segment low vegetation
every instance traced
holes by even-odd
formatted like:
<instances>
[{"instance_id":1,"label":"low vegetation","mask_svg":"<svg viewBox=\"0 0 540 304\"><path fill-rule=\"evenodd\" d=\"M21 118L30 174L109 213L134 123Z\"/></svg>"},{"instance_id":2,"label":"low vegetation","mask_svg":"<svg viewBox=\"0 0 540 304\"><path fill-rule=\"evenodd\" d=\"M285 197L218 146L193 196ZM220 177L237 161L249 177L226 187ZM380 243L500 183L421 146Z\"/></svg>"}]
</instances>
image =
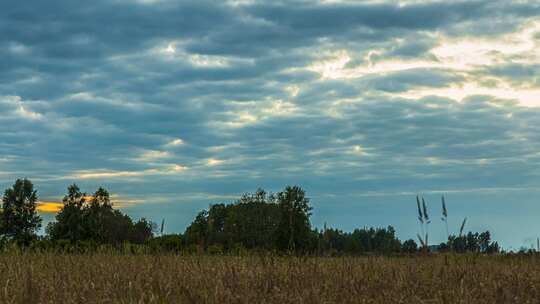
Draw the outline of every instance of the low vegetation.
<instances>
[{"instance_id":1,"label":"low vegetation","mask_svg":"<svg viewBox=\"0 0 540 304\"><path fill-rule=\"evenodd\" d=\"M95 253L88 255L5 253L0 256L0 303L7 303L537 303L540 296L540 261L538 256L519 256L440 255L400 257L281 257L262 255L258 256L158 255L119 255L115 253Z\"/></svg>"},{"instance_id":2,"label":"low vegetation","mask_svg":"<svg viewBox=\"0 0 540 304\"><path fill-rule=\"evenodd\" d=\"M313 229L310 222L311 210L310 202L303 189L297 186L288 186L283 191L272 194L260 189L252 194L245 194L233 204L214 204L199 213L183 234L163 235L164 220L162 221L159 236L155 236L157 225L143 218L135 221L112 206L108 192L101 187L91 195L81 192L77 185L70 185L63 200L64 205L53 222L48 224L45 236L38 236L36 232L42 223L36 211L37 193L29 179L19 179L4 193L0 223L1 246L15 245L30 249L76 252L88 252L106 246L114 248L131 247L143 252L232 253L250 251L322 256L337 255L388 254L426 252L430 250L458 252L497 253L501 250L497 243L491 241L490 232L463 234L465 220L458 235L448 235L448 241L434 247L428 244L430 218L425 200L416 197L421 231L418 235L421 247L412 238L403 242L397 238L393 227L356 229L350 232L325 227L321 230ZM446 224L448 214L443 197L443 220Z\"/></svg>"},{"instance_id":3,"label":"low vegetation","mask_svg":"<svg viewBox=\"0 0 540 304\"><path fill-rule=\"evenodd\" d=\"M313 229L310 222L311 207L303 189L299 187L288 187L274 195L261 190L243 196L233 204L215 204L199 213L184 233L164 235L164 220L159 227L143 218L135 221L112 206L108 192L101 187L90 196L81 192L76 185L69 185L63 208L46 228L46 236L36 235L42 222L36 211L37 192L27 179L18 181L4 193L0 218L0 303L536 303L540 295L540 262L537 252L503 253L488 231L480 233L464 233L465 219L457 236L447 232L448 241L436 246L428 245L430 221L426 200L418 198L417 203L421 231L418 235L420 246L412 239L400 241L393 227L364 228L346 232L334 228ZM442 221L447 224L448 211L443 197L442 202Z\"/></svg>"}]
</instances>

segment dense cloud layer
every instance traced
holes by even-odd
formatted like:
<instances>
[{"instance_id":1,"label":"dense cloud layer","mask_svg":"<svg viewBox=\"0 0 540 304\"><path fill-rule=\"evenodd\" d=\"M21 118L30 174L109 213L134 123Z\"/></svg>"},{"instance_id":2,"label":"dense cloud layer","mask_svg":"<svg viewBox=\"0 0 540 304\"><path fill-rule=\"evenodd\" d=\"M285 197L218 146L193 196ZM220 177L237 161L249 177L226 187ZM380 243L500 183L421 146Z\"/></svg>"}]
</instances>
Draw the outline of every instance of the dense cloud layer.
<instances>
[{"instance_id":1,"label":"dense cloud layer","mask_svg":"<svg viewBox=\"0 0 540 304\"><path fill-rule=\"evenodd\" d=\"M159 1L97 0L83 3L63 0L25 2L7 0L0 4L0 184L6 186L16 177L27 176L37 181L44 196L58 199L67 183L78 182L90 188L102 183L109 186L126 204L144 203L133 208L140 211L162 203L180 213L184 201L204 202L233 195L261 186L276 190L288 183L301 183L320 201L337 202L346 195L355 197L440 192L528 191L540 183L540 72L539 5L533 1L323 1Z\"/></svg>"}]
</instances>

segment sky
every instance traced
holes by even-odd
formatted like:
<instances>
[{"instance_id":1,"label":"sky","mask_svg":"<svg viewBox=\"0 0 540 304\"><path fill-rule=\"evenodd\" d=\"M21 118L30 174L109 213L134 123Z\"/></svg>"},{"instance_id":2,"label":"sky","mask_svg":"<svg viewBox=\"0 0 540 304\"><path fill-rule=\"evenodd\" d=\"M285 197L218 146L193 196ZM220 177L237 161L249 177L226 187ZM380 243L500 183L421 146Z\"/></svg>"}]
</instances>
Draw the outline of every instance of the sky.
<instances>
[{"instance_id":1,"label":"sky","mask_svg":"<svg viewBox=\"0 0 540 304\"><path fill-rule=\"evenodd\" d=\"M394 225L401 239L414 238L418 230L415 195L426 197L432 218L430 232L433 242L443 241L446 233L440 218L440 196L445 195L449 211L450 231L456 233L463 218L468 217L467 230L488 230L506 249L535 244L540 232L540 5L537 1L483 0L461 1L285 1L232 0L227 1L119 0L72 1L68 0L29 1L0 1L0 188L6 189L18 178L31 178L42 202L60 202L69 184L76 183L89 194L102 185L110 191L116 206L135 218L145 217L160 223L164 217L166 232L182 232L197 212L212 203L233 202L240 194L262 188L276 193L288 185L303 186L314 208L312 218L315 227L326 225L349 231L356 227ZM47 222L55 215L44 207L42 215Z\"/></svg>"}]
</instances>

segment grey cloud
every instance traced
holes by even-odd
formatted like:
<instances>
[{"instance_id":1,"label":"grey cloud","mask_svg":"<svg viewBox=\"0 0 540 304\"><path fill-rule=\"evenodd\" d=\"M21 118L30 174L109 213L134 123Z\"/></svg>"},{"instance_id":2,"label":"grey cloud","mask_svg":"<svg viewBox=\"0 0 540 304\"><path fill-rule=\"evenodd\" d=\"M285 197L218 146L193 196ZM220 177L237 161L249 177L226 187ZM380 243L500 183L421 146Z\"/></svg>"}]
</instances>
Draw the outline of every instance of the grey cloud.
<instances>
[{"instance_id":1,"label":"grey cloud","mask_svg":"<svg viewBox=\"0 0 540 304\"><path fill-rule=\"evenodd\" d=\"M0 3L0 186L9 184L14 178L24 176L35 179L43 196L60 196L67 184L78 181L87 190L103 185L118 193L144 199L150 204L132 207L131 212L149 211L152 200L184 221L197 210L206 206L210 199L196 198L190 203L177 197L185 193L207 193L226 197L261 187L277 190L286 184L302 184L318 199L323 213L331 214L329 203L339 203L344 193L361 196L371 193L410 193L423 190L531 187L539 183L540 113L537 108L527 108L489 96L470 96L462 101L433 96L415 99L396 98L395 94L423 88L444 88L474 80L483 81L502 79L538 87L538 65L518 64L503 56L500 63L468 71L420 68L381 72L355 78L327 79L307 67L335 51L346 50L351 58L344 71L392 59L437 61L429 55L440 34L456 37L494 36L513 30L538 15L538 5L493 1L458 1L400 6L393 4L322 4L314 1L264 2L235 6L209 1L186 2L166 1L146 5L131 1L96 1L80 3L69 1L25 2L8 0ZM80 172L140 172L137 176L76 179L75 175ZM188 169L171 174L165 170L177 164ZM144 160L143 155L150 150L164 157ZM178 50L174 55L159 53L170 44ZM179 137L184 143L174 146L166 144ZM227 63L204 65L207 58ZM225 161L208 165L208 158Z\"/></svg>"},{"instance_id":2,"label":"grey cloud","mask_svg":"<svg viewBox=\"0 0 540 304\"><path fill-rule=\"evenodd\" d=\"M485 7L485 3L478 1L464 2L438 4L417 4L400 7L396 5L386 4L337 4L319 5L307 4L290 7L283 5L256 5L248 9L255 15L269 21L299 29L313 29L323 32L337 28L343 29L361 25L377 29L386 28L396 28L403 27L413 29L435 28L451 22L455 22L464 17L472 15Z\"/></svg>"},{"instance_id":3,"label":"grey cloud","mask_svg":"<svg viewBox=\"0 0 540 304\"><path fill-rule=\"evenodd\" d=\"M512 82L525 83L537 83L540 76L540 64L525 64L511 63L509 64L498 65L486 68L484 71L480 71L480 73L486 76L494 76L503 78Z\"/></svg>"},{"instance_id":4,"label":"grey cloud","mask_svg":"<svg viewBox=\"0 0 540 304\"><path fill-rule=\"evenodd\" d=\"M463 81L464 77L460 75L456 75L455 72L438 69L431 69L419 68L417 69L412 69L390 73L386 75L380 75L368 77L365 79L366 87L389 92L397 92L406 91L414 87L442 87L454 83Z\"/></svg>"}]
</instances>

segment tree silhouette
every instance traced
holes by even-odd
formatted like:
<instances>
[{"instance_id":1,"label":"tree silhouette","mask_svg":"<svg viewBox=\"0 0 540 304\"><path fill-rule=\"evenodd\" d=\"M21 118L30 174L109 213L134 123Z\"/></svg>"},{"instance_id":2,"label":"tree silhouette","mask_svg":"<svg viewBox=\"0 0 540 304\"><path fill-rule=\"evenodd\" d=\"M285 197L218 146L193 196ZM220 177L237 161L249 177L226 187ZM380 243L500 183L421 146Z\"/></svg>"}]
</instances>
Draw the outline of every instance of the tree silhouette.
<instances>
[{"instance_id":1,"label":"tree silhouette","mask_svg":"<svg viewBox=\"0 0 540 304\"><path fill-rule=\"evenodd\" d=\"M309 199L305 197L305 191L301 188L297 186L287 186L284 191L277 193L277 200L281 214L280 222L277 233L277 239L279 248L284 250L295 251L301 251L306 249L310 240L311 228L309 218L311 214L310 212L312 209L309 205Z\"/></svg>"},{"instance_id":2,"label":"tree silhouette","mask_svg":"<svg viewBox=\"0 0 540 304\"><path fill-rule=\"evenodd\" d=\"M414 253L418 250L418 246L416 242L412 239L410 239L403 242L402 247L402 251L408 253Z\"/></svg>"},{"instance_id":3,"label":"tree silhouette","mask_svg":"<svg viewBox=\"0 0 540 304\"><path fill-rule=\"evenodd\" d=\"M32 239L36 237L36 231L41 227L41 219L36 211L37 194L31 181L27 179L17 179L14 185L5 191L2 201L2 222L1 231L3 235L18 242L28 243Z\"/></svg>"},{"instance_id":4,"label":"tree silhouette","mask_svg":"<svg viewBox=\"0 0 540 304\"><path fill-rule=\"evenodd\" d=\"M271 249L275 248L275 235L280 219L280 212L274 196L265 194L267 193L260 189L255 194L245 194L233 204L217 204L211 205L208 211L205 210L200 212L186 230L185 237L187 244L192 245L197 245L204 249L212 245L218 245L225 249L229 249L241 247L246 248L260 248Z\"/></svg>"},{"instance_id":5,"label":"tree silhouette","mask_svg":"<svg viewBox=\"0 0 540 304\"><path fill-rule=\"evenodd\" d=\"M77 185L73 184L68 187L68 194L63 199L64 206L56 216L56 222L49 223L46 229L47 232L52 239L61 239L68 240L72 242L78 241L86 238L87 233L84 226L84 221L83 208L85 204L85 194L81 192Z\"/></svg>"},{"instance_id":6,"label":"tree silhouette","mask_svg":"<svg viewBox=\"0 0 540 304\"><path fill-rule=\"evenodd\" d=\"M80 191L76 185L72 185L68 187L68 193L64 198L64 208L56 215L56 221L48 224L47 231L52 241L63 240L75 243L82 241L89 241L99 244L119 244L123 242L130 242L140 244L151 238L153 234L154 224L144 218L134 223L130 217L113 208L108 191L103 188L99 188L92 196L88 203L85 199L86 195Z\"/></svg>"}]
</instances>

